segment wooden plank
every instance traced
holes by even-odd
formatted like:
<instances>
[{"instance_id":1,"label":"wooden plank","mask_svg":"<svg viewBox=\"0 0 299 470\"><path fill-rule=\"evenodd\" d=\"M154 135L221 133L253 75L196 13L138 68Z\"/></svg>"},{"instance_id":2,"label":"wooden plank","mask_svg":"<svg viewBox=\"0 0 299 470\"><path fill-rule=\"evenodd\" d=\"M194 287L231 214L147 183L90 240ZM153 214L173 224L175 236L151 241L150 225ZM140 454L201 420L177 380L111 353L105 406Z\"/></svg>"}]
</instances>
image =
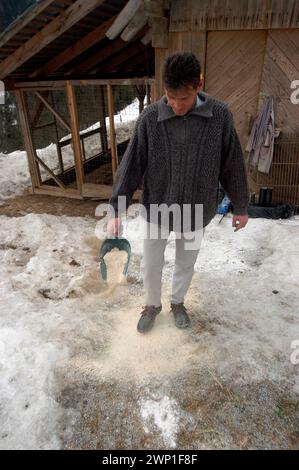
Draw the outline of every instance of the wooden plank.
<instances>
[{"instance_id":1,"label":"wooden plank","mask_svg":"<svg viewBox=\"0 0 299 470\"><path fill-rule=\"evenodd\" d=\"M69 80L72 85L77 86L100 85L107 85L108 81L113 85L131 85L145 83L145 82L150 84L155 82L154 78L145 77L141 78L112 78L108 80L107 78L103 79L87 79L73 80ZM40 91L56 89L64 89L67 80L56 80L50 81L17 82L14 84L16 89L22 88L27 90L25 91L36 91L37 87Z\"/></svg>"},{"instance_id":2,"label":"wooden plank","mask_svg":"<svg viewBox=\"0 0 299 470\"><path fill-rule=\"evenodd\" d=\"M209 30L209 31L224 30L247 30L285 28L298 28L299 14L299 2L295 0L271 0L267 1L257 0L230 0L226 1L222 0L183 0L172 0L170 14L170 26L169 31L175 32Z\"/></svg>"},{"instance_id":3,"label":"wooden plank","mask_svg":"<svg viewBox=\"0 0 299 470\"><path fill-rule=\"evenodd\" d=\"M34 192L37 194L46 195L48 195L60 197L65 197L77 199L83 199L83 198L79 192L79 191L72 188L65 188L67 189L63 190L60 188L44 184L40 187L36 188Z\"/></svg>"},{"instance_id":4,"label":"wooden plank","mask_svg":"<svg viewBox=\"0 0 299 470\"><path fill-rule=\"evenodd\" d=\"M236 128L238 132L243 149L248 141L248 128L250 117L255 117L257 110L260 85L263 67L264 53L266 41L266 31L239 31L236 35L236 32L230 31L224 32L218 31L209 33L208 32L205 85L205 89L208 93L225 102L233 112Z\"/></svg>"},{"instance_id":5,"label":"wooden plank","mask_svg":"<svg viewBox=\"0 0 299 470\"><path fill-rule=\"evenodd\" d=\"M82 186L84 182L84 173L82 157L80 138L80 132L78 118L76 102L75 93L74 88L70 81L66 81L66 86L68 105L70 117L72 138L73 140L73 146L75 162L77 187L81 195L82 192Z\"/></svg>"},{"instance_id":6,"label":"wooden plank","mask_svg":"<svg viewBox=\"0 0 299 470\"><path fill-rule=\"evenodd\" d=\"M100 85L99 86L99 114L100 130L101 148L102 152L107 153L108 151L108 146L107 131L105 115L105 107L104 90L104 86Z\"/></svg>"},{"instance_id":7,"label":"wooden plank","mask_svg":"<svg viewBox=\"0 0 299 470\"><path fill-rule=\"evenodd\" d=\"M77 41L74 45L64 50L59 54L42 67L29 76L31 78L35 77L39 75L48 75L54 72L73 59L84 52L95 44L102 40L105 36L106 31L110 26L116 17L114 17L108 20L92 31L81 39Z\"/></svg>"},{"instance_id":8,"label":"wooden plank","mask_svg":"<svg viewBox=\"0 0 299 470\"><path fill-rule=\"evenodd\" d=\"M141 43L146 46L150 44L152 40L152 32L151 27L143 37L141 40Z\"/></svg>"},{"instance_id":9,"label":"wooden plank","mask_svg":"<svg viewBox=\"0 0 299 470\"><path fill-rule=\"evenodd\" d=\"M75 24L103 2L105 0L77 0L76 2L47 25L40 31L22 46L20 47L6 59L0 63L0 79L4 78L37 53L47 45L52 42L63 33Z\"/></svg>"},{"instance_id":10,"label":"wooden plank","mask_svg":"<svg viewBox=\"0 0 299 470\"><path fill-rule=\"evenodd\" d=\"M58 125L56 115L54 118L54 124L56 147L58 158L60 173L63 174L64 170L64 166L61 148L59 141L60 140L59 138ZM53 92L51 92L51 103L54 109L55 104Z\"/></svg>"},{"instance_id":11,"label":"wooden plank","mask_svg":"<svg viewBox=\"0 0 299 470\"><path fill-rule=\"evenodd\" d=\"M218 62L218 67L215 68L215 60L209 57L209 87L213 90L213 94L218 95L220 90L226 87L232 79L236 78L237 73L244 69L247 69L247 79L250 79L250 74L248 74L248 69L255 67L257 58L261 57L261 53L264 48L264 40L265 36L263 31L254 32L254 37L250 38L243 38L240 43L240 36L234 40L234 44L227 48L221 49L220 53L223 57L223 61L221 63L221 70L226 79L221 80L219 76L219 62ZM225 31L224 33L220 33L222 36L227 34Z\"/></svg>"},{"instance_id":12,"label":"wooden plank","mask_svg":"<svg viewBox=\"0 0 299 470\"><path fill-rule=\"evenodd\" d=\"M40 93L36 91L35 94L44 104L49 110L57 119L62 125L64 127L69 131L71 131L71 127L69 125L63 118L51 105Z\"/></svg>"},{"instance_id":13,"label":"wooden plank","mask_svg":"<svg viewBox=\"0 0 299 470\"><path fill-rule=\"evenodd\" d=\"M59 180L59 179L54 173L46 164L37 154L35 154L35 158L36 160L46 171L57 184L60 188L65 189L65 186L62 181Z\"/></svg>"},{"instance_id":14,"label":"wooden plank","mask_svg":"<svg viewBox=\"0 0 299 470\"><path fill-rule=\"evenodd\" d=\"M292 55L290 44L287 40L287 36L281 32L281 34L276 35L276 31L271 31L268 38L267 47L267 51L271 56L272 60L278 65L290 81L291 82L299 78L299 41L296 49L294 46L295 51Z\"/></svg>"},{"instance_id":15,"label":"wooden plank","mask_svg":"<svg viewBox=\"0 0 299 470\"><path fill-rule=\"evenodd\" d=\"M128 42L132 40L142 28L146 25L148 21L148 17L146 15L144 11L143 4L137 11L134 16L128 24L124 30L121 35L121 39L122 39L126 42Z\"/></svg>"},{"instance_id":16,"label":"wooden plank","mask_svg":"<svg viewBox=\"0 0 299 470\"><path fill-rule=\"evenodd\" d=\"M39 129L41 129L52 126L55 124L55 121L52 121L47 123L34 126L34 130Z\"/></svg>"},{"instance_id":17,"label":"wooden plank","mask_svg":"<svg viewBox=\"0 0 299 470\"><path fill-rule=\"evenodd\" d=\"M31 178L33 193L41 183L41 178L40 173L35 160L35 151L32 139L31 131L27 114L23 92L22 90L17 90L15 91L17 102L20 122L26 151L29 170Z\"/></svg>"},{"instance_id":18,"label":"wooden plank","mask_svg":"<svg viewBox=\"0 0 299 470\"><path fill-rule=\"evenodd\" d=\"M290 83L287 77L284 73L272 59L270 55L266 53L263 76L261 86L261 91L268 95L278 96L280 100L275 100L274 104L275 120L276 126L282 128L284 132L292 133L290 132L299 133L299 107L291 103L290 98Z\"/></svg>"},{"instance_id":19,"label":"wooden plank","mask_svg":"<svg viewBox=\"0 0 299 470\"><path fill-rule=\"evenodd\" d=\"M147 16L152 18L155 17L163 17L164 13L165 5L163 0L144 0L144 9Z\"/></svg>"},{"instance_id":20,"label":"wooden plank","mask_svg":"<svg viewBox=\"0 0 299 470\"><path fill-rule=\"evenodd\" d=\"M110 40L114 40L123 30L131 20L134 16L139 7L142 5L142 0L129 0L125 7L121 11L112 25L105 34Z\"/></svg>"},{"instance_id":21,"label":"wooden plank","mask_svg":"<svg viewBox=\"0 0 299 470\"><path fill-rule=\"evenodd\" d=\"M154 88L153 92L154 100L155 101L161 98L164 94L164 85L162 75L164 62L169 52L169 50L164 48L156 48L155 51L155 72L156 80L155 78Z\"/></svg>"},{"instance_id":22,"label":"wooden plank","mask_svg":"<svg viewBox=\"0 0 299 470\"><path fill-rule=\"evenodd\" d=\"M129 71L134 69L137 65L142 64L147 67L150 60L151 59L147 57L147 52L150 52L145 49L136 53L136 51L132 51L132 56L130 53L129 56L123 61L122 59L121 63L117 69L117 70L122 71L128 70ZM153 60L154 58L154 53L152 58Z\"/></svg>"},{"instance_id":23,"label":"wooden plank","mask_svg":"<svg viewBox=\"0 0 299 470\"><path fill-rule=\"evenodd\" d=\"M116 136L114 122L114 105L113 92L111 83L108 82L107 87L108 106L109 112L110 135L110 145L111 149L112 165L112 169L113 181L114 179L117 167L117 157Z\"/></svg>"},{"instance_id":24,"label":"wooden plank","mask_svg":"<svg viewBox=\"0 0 299 470\"><path fill-rule=\"evenodd\" d=\"M145 54L145 46L141 43L137 43L132 45L132 47L126 48L118 54L114 55L116 56L112 58L107 63L99 67L103 73L109 72L113 71L124 62L128 61L129 59L137 54L141 53ZM93 70L98 70L98 68L97 68Z\"/></svg>"},{"instance_id":25,"label":"wooden plank","mask_svg":"<svg viewBox=\"0 0 299 470\"><path fill-rule=\"evenodd\" d=\"M168 18L161 17L159 18L153 18L151 22L152 28L152 46L156 48L168 48L168 36L169 38L168 30L168 26L169 22Z\"/></svg>"},{"instance_id":26,"label":"wooden plank","mask_svg":"<svg viewBox=\"0 0 299 470\"><path fill-rule=\"evenodd\" d=\"M34 128L36 128L36 124L37 124L41 116L43 110L45 106L44 103L43 103L39 101L37 105L36 110L34 113L31 121L33 129ZM46 92L45 95L46 99L47 97L49 93L50 92Z\"/></svg>"},{"instance_id":27,"label":"wooden plank","mask_svg":"<svg viewBox=\"0 0 299 470\"><path fill-rule=\"evenodd\" d=\"M108 59L114 54L122 50L127 45L122 39L118 38L106 47L100 50L82 62L71 70L66 73L66 75L75 74L73 75L78 75L82 74L87 73L91 70L96 66L100 65L100 63Z\"/></svg>"},{"instance_id":28,"label":"wooden plank","mask_svg":"<svg viewBox=\"0 0 299 470\"><path fill-rule=\"evenodd\" d=\"M84 183L82 189L82 195L85 197L92 197L107 200L111 199L113 187L112 185L108 185L89 183ZM142 193L142 191L140 190L136 190L132 196L132 200L139 200Z\"/></svg>"},{"instance_id":29,"label":"wooden plank","mask_svg":"<svg viewBox=\"0 0 299 470\"><path fill-rule=\"evenodd\" d=\"M6 43L20 31L28 24L46 8L52 3L54 3L54 0L40 0L40 1L30 8L29 8L18 18L12 23L1 33L0 38L0 48Z\"/></svg>"},{"instance_id":30,"label":"wooden plank","mask_svg":"<svg viewBox=\"0 0 299 470\"><path fill-rule=\"evenodd\" d=\"M112 190L113 186L100 184L88 183L84 183L82 187L82 196L87 197L97 197L103 199L110 199L112 195Z\"/></svg>"}]
</instances>

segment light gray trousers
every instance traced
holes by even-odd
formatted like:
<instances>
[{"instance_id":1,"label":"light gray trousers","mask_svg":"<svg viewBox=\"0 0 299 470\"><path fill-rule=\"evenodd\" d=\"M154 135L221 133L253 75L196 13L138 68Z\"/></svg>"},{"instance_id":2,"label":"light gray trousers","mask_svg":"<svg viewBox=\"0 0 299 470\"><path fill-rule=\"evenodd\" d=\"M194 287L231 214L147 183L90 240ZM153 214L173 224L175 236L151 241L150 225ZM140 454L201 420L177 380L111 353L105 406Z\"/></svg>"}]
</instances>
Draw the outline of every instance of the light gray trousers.
<instances>
[{"instance_id":1,"label":"light gray trousers","mask_svg":"<svg viewBox=\"0 0 299 470\"><path fill-rule=\"evenodd\" d=\"M175 264L172 282L172 286L171 303L175 304L184 302L184 298L191 283L194 271L194 267L204 233L204 229L194 232L190 232L187 234L182 234L175 232ZM170 232L163 231L155 238L145 237L143 243L143 256L141 264L141 268L145 292L145 305L152 305L157 307L161 305L162 277L162 272L165 260L164 254ZM190 235L196 235L196 239L190 239ZM147 224L148 227L153 224Z\"/></svg>"}]
</instances>

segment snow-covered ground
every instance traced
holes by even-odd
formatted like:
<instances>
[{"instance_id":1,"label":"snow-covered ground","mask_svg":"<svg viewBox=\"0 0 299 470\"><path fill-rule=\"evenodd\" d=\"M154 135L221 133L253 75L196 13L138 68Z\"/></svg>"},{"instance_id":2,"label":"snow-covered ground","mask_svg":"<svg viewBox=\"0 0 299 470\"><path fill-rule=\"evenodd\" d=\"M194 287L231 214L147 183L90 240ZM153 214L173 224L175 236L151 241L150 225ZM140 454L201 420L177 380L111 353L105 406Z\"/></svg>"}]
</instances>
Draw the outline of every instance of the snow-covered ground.
<instances>
[{"instance_id":1,"label":"snow-covered ground","mask_svg":"<svg viewBox=\"0 0 299 470\"><path fill-rule=\"evenodd\" d=\"M22 217L0 217L0 449L104 448L108 449L133 448L298 448L299 340L299 216L286 220L250 219L246 229L234 233L230 214L219 224L217 215L207 228L195 267L195 273L186 300L193 327L185 331L176 330L168 310L175 253L175 238L171 233L166 249L163 276L163 308L150 335L138 335L136 326L143 303L143 291L140 269L142 254L142 219L131 214L124 231L133 248L127 283L115 286L106 285L99 277L98 252L105 233L96 229L98 220L92 218L29 214ZM0 154L0 200L20 193L30 184L24 151L7 155ZM119 124L131 127L136 103ZM51 146L40 151L52 165Z\"/></svg>"},{"instance_id":2,"label":"snow-covered ground","mask_svg":"<svg viewBox=\"0 0 299 470\"><path fill-rule=\"evenodd\" d=\"M191 375L204 368L221 384L230 381L241 386L267 380L289 389L290 393L299 393L299 365L291 364L292 342L299 339L298 307L299 303L299 216L287 221L250 220L246 229L235 233L231 226L231 215L218 224L217 216L208 227L196 265L196 271L187 299L195 329L200 325L203 329L198 336L176 330L167 312L175 250L173 233L167 245L164 275L164 310L150 336L137 335L136 325L143 302L140 280L140 262L142 246L140 217L128 219L127 235L132 244L133 254L128 283L111 289L99 279L97 255L100 242L95 235L96 220L88 218L30 214L19 218L2 216L0 228L1 315L0 319L1 423L0 448L58 448L72 435L79 412L74 404L63 407L58 399L63 382L70 387L79 379L79 389L88 381L104 384L112 380L137 387L140 395L135 405L135 414L143 426L143 435L160 436L162 446L173 448L177 446L177 436L182 422L194 423L194 416L186 414L178 400L163 389L163 383L173 380L183 372ZM153 381L161 383L152 392L148 387ZM100 429L104 432L107 422L101 422ZM110 406L115 406L120 397L115 397Z\"/></svg>"}]
</instances>

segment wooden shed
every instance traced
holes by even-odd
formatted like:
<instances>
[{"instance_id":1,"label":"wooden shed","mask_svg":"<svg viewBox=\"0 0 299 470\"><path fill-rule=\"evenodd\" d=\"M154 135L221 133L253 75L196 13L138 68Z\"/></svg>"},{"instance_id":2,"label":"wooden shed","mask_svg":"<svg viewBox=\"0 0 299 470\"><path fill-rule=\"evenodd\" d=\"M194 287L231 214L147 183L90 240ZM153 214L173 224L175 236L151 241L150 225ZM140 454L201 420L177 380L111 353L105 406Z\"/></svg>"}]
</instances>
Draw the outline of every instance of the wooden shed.
<instances>
[{"instance_id":1,"label":"wooden shed","mask_svg":"<svg viewBox=\"0 0 299 470\"><path fill-rule=\"evenodd\" d=\"M273 161L268 175L249 169L250 190L257 193L261 186L272 186L274 201L288 201L299 210L299 105L291 102L292 82L299 79L299 0L75 0L41 0L0 36L0 79L4 80L7 88L15 89L17 94L22 128L31 172L33 191L80 197L96 196L109 197L111 190L111 181L102 181L103 172L98 168L110 165L112 178L119 160L118 156L124 151L128 140L116 142L113 118L113 90L120 84L134 87L141 103L146 92L149 103L163 96L162 67L166 55L176 51L192 51L200 60L203 70L205 91L227 103L234 115L235 122L242 145L245 150L252 124L266 96L274 96L275 126L281 130L279 138L275 141ZM94 87L98 95L93 105L98 108L100 126L96 129L102 142L96 155L84 155L85 130L80 129L77 103L78 89ZM37 151L33 137L36 132L42 133L47 125L52 126L57 150L58 170L54 173ZM74 155L74 164L65 171L62 150L68 144ZM104 117L106 101L109 108L110 123L108 140ZM45 108L49 114L50 122L40 121L41 113L45 113ZM65 113L57 109L57 102L62 103L65 95ZM58 131L62 126L70 135L63 139ZM88 175L94 174L95 169L98 179L90 183ZM47 172L48 180L41 179L40 168Z\"/></svg>"},{"instance_id":2,"label":"wooden shed","mask_svg":"<svg viewBox=\"0 0 299 470\"><path fill-rule=\"evenodd\" d=\"M273 200L289 202L298 210L299 206L299 104L291 103L291 94L295 91L291 86L294 81L299 79L299 0L172 0L171 4L167 37L162 47L155 47L155 78L158 96L163 95L163 88L161 72L164 59L168 54L178 50L192 51L200 60L204 73L205 91L228 104L233 113L236 126L244 152L254 120L266 96L272 96L274 103L275 126L281 130L279 138L275 141L273 160L269 174L260 173L255 169L248 168L250 191L258 193L261 186L269 186L273 188Z\"/></svg>"}]
</instances>

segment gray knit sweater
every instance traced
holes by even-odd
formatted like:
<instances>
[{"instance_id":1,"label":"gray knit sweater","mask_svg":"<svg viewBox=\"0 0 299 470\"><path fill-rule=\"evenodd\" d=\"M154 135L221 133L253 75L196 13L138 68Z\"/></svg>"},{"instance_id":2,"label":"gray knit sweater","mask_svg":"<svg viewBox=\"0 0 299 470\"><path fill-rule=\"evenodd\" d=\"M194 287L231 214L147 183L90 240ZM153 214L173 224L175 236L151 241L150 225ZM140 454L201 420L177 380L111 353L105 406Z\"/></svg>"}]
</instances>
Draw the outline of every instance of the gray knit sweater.
<instances>
[{"instance_id":1,"label":"gray knit sweater","mask_svg":"<svg viewBox=\"0 0 299 470\"><path fill-rule=\"evenodd\" d=\"M202 102L200 106L193 109L186 116L177 116L168 104L165 96L145 109L139 116L131 139L116 173L112 196L109 202L119 216L117 198L121 195L126 196L126 207L129 206L133 194L143 180L143 192L140 202L145 206L148 221L150 204L165 204L169 206L176 203L181 207L185 204L203 204L203 226L207 225L216 213L217 205L217 190L219 181L231 200L234 214L247 214L249 195L247 176L242 149L234 125L232 113L224 103L203 92L198 94ZM193 219L191 230L195 230Z\"/></svg>"}]
</instances>

